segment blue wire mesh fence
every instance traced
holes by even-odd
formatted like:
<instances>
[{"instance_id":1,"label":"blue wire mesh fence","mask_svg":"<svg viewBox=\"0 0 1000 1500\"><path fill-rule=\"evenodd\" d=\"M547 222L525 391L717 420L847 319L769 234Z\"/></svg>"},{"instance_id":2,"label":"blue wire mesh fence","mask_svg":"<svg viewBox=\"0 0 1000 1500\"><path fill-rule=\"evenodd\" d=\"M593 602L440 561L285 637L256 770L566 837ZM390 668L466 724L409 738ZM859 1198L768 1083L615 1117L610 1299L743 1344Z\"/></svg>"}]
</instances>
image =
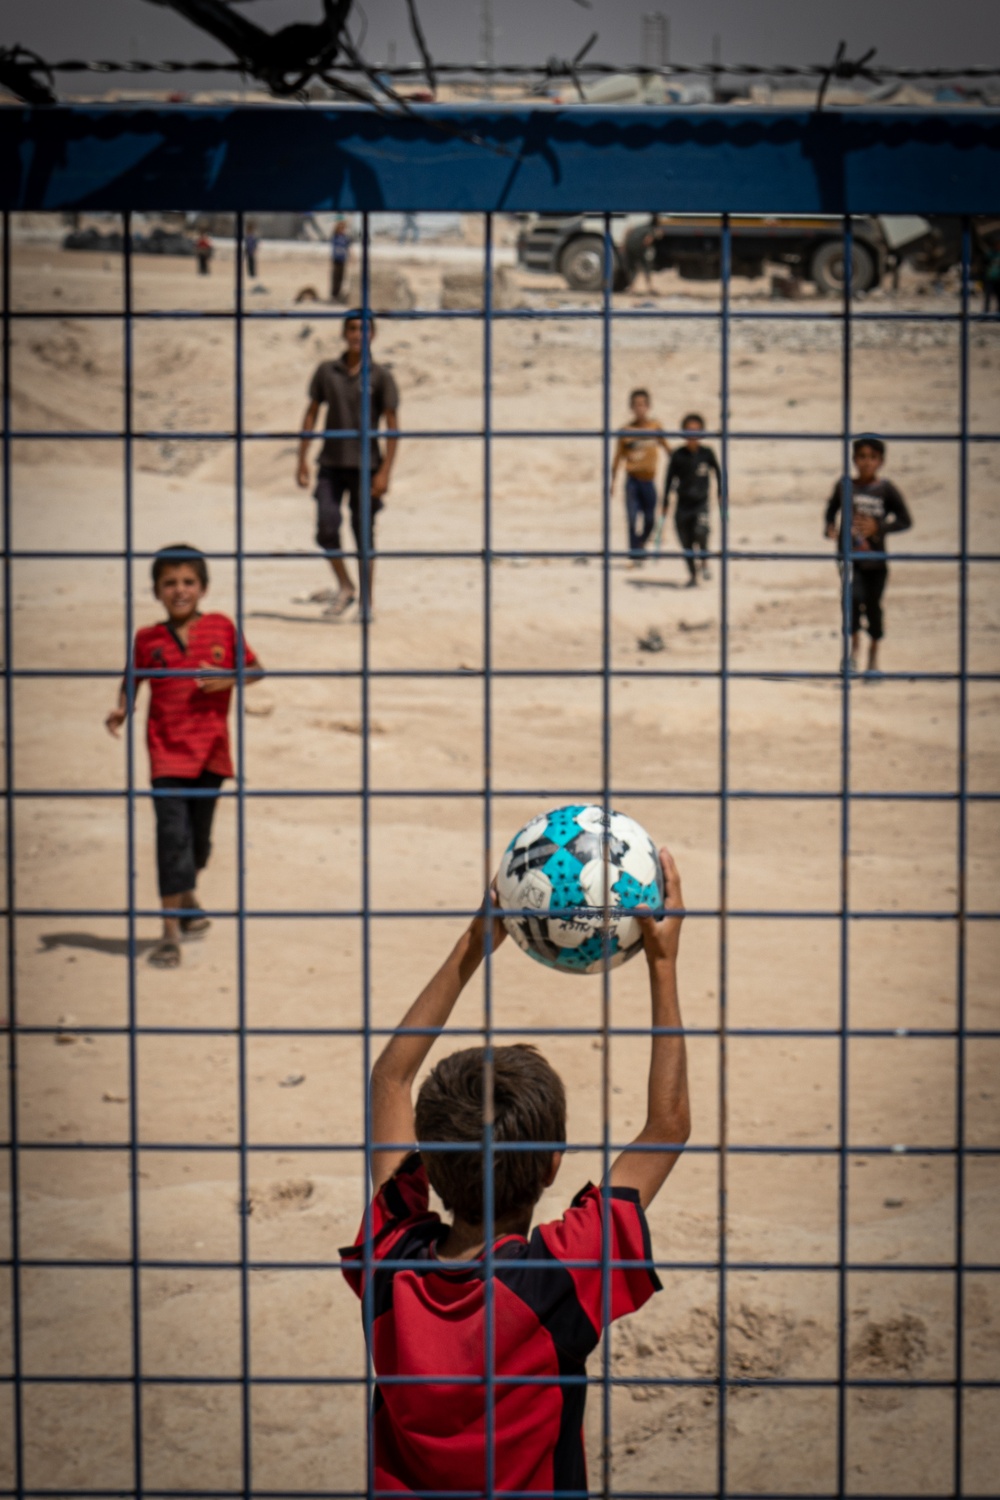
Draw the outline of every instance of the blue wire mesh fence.
<instances>
[{"instance_id":1,"label":"blue wire mesh fence","mask_svg":"<svg viewBox=\"0 0 1000 1500\"><path fill-rule=\"evenodd\" d=\"M316 573L317 555L270 544L247 458L258 447L288 468L301 430L285 419L256 422L272 333L317 326L332 339L342 311L255 307L244 267L249 201L236 217L231 304L205 311L140 300L126 212L118 306L70 308L20 302L10 216L3 223L4 671L10 1225L4 1495L372 1497L372 1371L337 1256L361 1219L373 1135L365 1081L384 1038L477 900L506 840L528 815L562 800L629 808L693 870L680 980L692 1060L695 1137L652 1213L653 1259L667 1294L605 1336L586 1378L591 1494L609 1496L990 1494L996 1470L996 1256L989 1226L998 1147L989 1071L999 1033L990 990L998 911L984 898L998 790L973 719L995 724L996 651L975 631L1000 554L972 508L976 457L987 515L995 423L975 415L971 342L991 331L972 305L972 228L966 217L955 307L900 311L853 300L850 215L840 221L847 281L839 304L776 310L734 300L729 215L716 218L721 277L717 303L675 308L613 295L614 219L604 216L605 290L591 305L494 306L496 220L483 215L481 308L382 312L373 293L370 217L361 214L359 305L378 314L380 346L411 347L431 319L475 331L456 351L466 398L474 352L482 417L453 427L442 397L431 427L400 417L401 462L419 473L428 447L455 454L472 499L463 513L414 487L399 546L389 509L377 549L379 588L411 602L318 650L272 606L275 589ZM216 492L230 495L231 545L204 547L239 627L262 651L278 710L266 754L256 753L245 659L238 659L234 722L236 780L220 801L233 896L204 901L217 929L191 965L151 987L142 959L159 908L148 898L150 798L132 716L120 782L80 746L67 744L65 777L35 770L59 724L35 725L41 689L85 690L96 725L146 610L148 561L177 531L170 506L201 487L211 536ZM569 1158L538 1214L552 1218L635 1132L647 1042L640 975L627 968L582 987L492 956L441 1045L534 1038L572 1077ZM648 665L635 652L626 598L674 618L682 552L670 546L632 573L610 469L629 378L646 361L659 412L711 404L722 479L708 603ZM819 533L823 502L838 474L850 481L852 437L877 425L905 473L918 529L890 557L910 638L875 686L841 668L851 640L850 526L844 526L843 587ZM53 319L60 329L107 327L120 342L121 421L79 429L36 401L14 419L24 341ZM868 330L947 328L939 428L869 421L852 379ZM58 538L38 516L26 522L33 445L65 445L75 472L113 443L121 474L121 525ZM197 319L197 340L229 346L231 417L145 422L157 394L150 354L166 325ZM498 397L550 337L592 370L596 404L576 423L499 425ZM53 646L36 597L52 565L95 572L123 601L116 628ZM747 578L773 566L756 609L791 612L824 566L830 627L770 660L733 623L747 613ZM49 828L86 808L119 852L122 896L106 901L107 880L67 886ZM760 535L741 499L754 463L773 473L793 465L816 546ZM893 711L954 723L954 777L938 786L899 762L867 745L892 734ZM586 642L546 626L520 655L507 639L515 610L530 624L533 590L513 587L525 568L549 611L587 584L592 612ZM495 1144L487 1121L485 1421L485 1496L497 1495L492 1413L508 1374L494 1366L491 1191ZM799 427L771 331L801 328L828 417ZM922 544L921 464L938 444L952 455L953 543ZM543 514L554 484L549 454L587 468L593 507L575 532ZM712 331L692 404L654 369L694 326ZM216 468L146 488L146 455L211 451ZM747 879L747 812L763 809L774 827L769 875ZM81 1001L44 966L61 952L95 954ZM535 504L532 529L517 534L508 512L514 451ZM696 768L676 756L686 717L713 725ZM380 767L386 709L408 725L405 756ZM627 742L655 709L658 753L644 765ZM361 429L362 507L372 504L368 416ZM873 859L880 844L917 863L915 880ZM751 339L765 356L746 386L733 375ZM746 753L761 713L775 720L762 760ZM554 756L548 712L583 741ZM459 635L441 663L436 610ZM124 1006L94 1000L124 970ZM284 714L301 760L288 760L276 731ZM294 409L300 393L269 392L274 413ZM357 748L356 760L328 752L333 734ZM943 607L934 582L945 570L956 592ZM751 390L769 419L743 421ZM375 1318L370 1274L361 1316Z\"/></svg>"}]
</instances>

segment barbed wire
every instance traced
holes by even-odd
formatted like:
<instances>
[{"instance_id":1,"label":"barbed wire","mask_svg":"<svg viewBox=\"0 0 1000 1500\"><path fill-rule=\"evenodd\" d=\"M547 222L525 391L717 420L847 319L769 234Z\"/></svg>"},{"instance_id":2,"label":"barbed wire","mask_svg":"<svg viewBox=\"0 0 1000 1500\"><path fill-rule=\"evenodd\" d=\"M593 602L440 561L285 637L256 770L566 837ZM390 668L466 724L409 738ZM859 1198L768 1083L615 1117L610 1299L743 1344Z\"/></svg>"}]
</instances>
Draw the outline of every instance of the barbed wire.
<instances>
[{"instance_id":1,"label":"barbed wire","mask_svg":"<svg viewBox=\"0 0 1000 1500\"><path fill-rule=\"evenodd\" d=\"M829 74L834 78L863 78L874 83L1000 78L1000 64L925 68L893 68L856 63L791 65L787 64L729 64L717 62L694 64L622 64L549 60L545 64L432 63L435 75L457 77L462 75L495 78L569 78L573 72L594 76L719 77L723 76L819 79ZM41 64L51 73L130 73L134 74L191 72L212 73L243 73L249 70L237 60L195 60L125 61L71 59ZM337 63L337 73L364 74L370 70L393 80L427 76L427 64L369 64Z\"/></svg>"}]
</instances>

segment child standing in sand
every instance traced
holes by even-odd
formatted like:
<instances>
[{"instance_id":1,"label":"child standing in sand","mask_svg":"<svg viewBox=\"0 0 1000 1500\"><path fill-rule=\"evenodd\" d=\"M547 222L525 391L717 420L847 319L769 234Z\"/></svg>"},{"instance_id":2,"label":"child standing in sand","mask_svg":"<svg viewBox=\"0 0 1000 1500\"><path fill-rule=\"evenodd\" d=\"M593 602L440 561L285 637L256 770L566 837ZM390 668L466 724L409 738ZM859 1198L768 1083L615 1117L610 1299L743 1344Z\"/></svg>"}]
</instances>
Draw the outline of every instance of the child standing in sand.
<instances>
[{"instance_id":1,"label":"child standing in sand","mask_svg":"<svg viewBox=\"0 0 1000 1500\"><path fill-rule=\"evenodd\" d=\"M885 458L886 444L878 437L866 436L855 440L852 449L855 471L851 484L850 550L855 554L852 565L851 622L850 656L843 666L846 671L857 671L861 640L861 622L864 615L870 640L865 676L870 680L877 678L879 643L884 634L882 599L888 576L888 566L884 556L865 557L866 553L885 554L887 534L908 530L912 523L904 497L892 482L879 476ZM839 480L825 510L825 534L830 540L838 537L836 519L842 508L843 480Z\"/></svg>"},{"instance_id":2,"label":"child standing in sand","mask_svg":"<svg viewBox=\"0 0 1000 1500\"><path fill-rule=\"evenodd\" d=\"M250 647L240 640L234 623L222 613L201 614L199 605L209 585L205 556L184 543L158 552L152 564L153 593L166 610L166 620L137 630L133 654L136 691L144 677L151 683L147 735L152 787L163 794L152 799L156 818L158 875L163 914L163 934L148 960L157 968L176 968L181 961L181 936L201 934L210 926L195 896L197 874L208 861L217 794L225 778L234 776L227 719L241 649L246 685L259 680L264 670ZM127 690L123 682L118 703L104 721L109 732L117 739L128 714ZM227 675L185 676L194 667ZM151 676L152 671L178 675Z\"/></svg>"},{"instance_id":3,"label":"child standing in sand","mask_svg":"<svg viewBox=\"0 0 1000 1500\"><path fill-rule=\"evenodd\" d=\"M663 495L663 517L667 515L671 490L676 484L677 494L675 525L679 541L684 552L689 572L688 588L698 584L698 564L695 553L696 547L701 553L701 577L707 581L710 576L707 555L709 535L709 502L710 476L714 473L721 504L721 474L714 451L700 442L705 425L702 415L690 413L683 418L681 426L686 435L684 445L673 454L668 467Z\"/></svg>"},{"instance_id":4,"label":"child standing in sand","mask_svg":"<svg viewBox=\"0 0 1000 1500\"><path fill-rule=\"evenodd\" d=\"M317 503L316 543L327 552L338 586L336 593L322 588L301 602L329 602L324 616L336 620L353 606L360 590L360 621L372 621L375 517L384 505L398 444L395 435L399 395L391 369L371 361L368 372L369 398L369 506L364 507L362 492L362 370L366 323L369 348L376 331L375 319L357 309L347 314L343 322L344 349L339 359L323 361L316 369L309 384L309 402L302 420L296 474L297 484L305 489L310 485L309 446L321 408L326 405L326 428L330 431L354 431L357 436L325 438L321 451L314 497ZM343 501L347 500L357 549L359 582L356 590L342 555L341 528ZM382 418L389 434L383 454L377 439ZM367 570L362 560L367 550Z\"/></svg>"},{"instance_id":5,"label":"child standing in sand","mask_svg":"<svg viewBox=\"0 0 1000 1500\"><path fill-rule=\"evenodd\" d=\"M639 388L632 391L629 398L631 417L623 435L619 437L613 460L611 480L613 486L620 466L624 464L626 475L625 492L629 545L633 566L640 560L655 527L656 499L657 449L661 449L669 456L671 451L659 424L650 414L650 397L647 389ZM650 433L660 436L641 436Z\"/></svg>"}]
</instances>

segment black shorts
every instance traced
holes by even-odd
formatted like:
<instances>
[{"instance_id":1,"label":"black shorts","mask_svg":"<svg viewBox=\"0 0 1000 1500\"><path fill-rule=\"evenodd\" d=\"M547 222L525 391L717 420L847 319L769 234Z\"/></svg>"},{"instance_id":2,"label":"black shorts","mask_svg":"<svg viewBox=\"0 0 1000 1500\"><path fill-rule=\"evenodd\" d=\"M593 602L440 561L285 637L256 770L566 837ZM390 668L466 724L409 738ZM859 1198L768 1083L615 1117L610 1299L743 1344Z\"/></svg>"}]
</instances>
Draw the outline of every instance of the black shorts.
<instances>
[{"instance_id":1,"label":"black shorts","mask_svg":"<svg viewBox=\"0 0 1000 1500\"><path fill-rule=\"evenodd\" d=\"M882 640L884 633L884 619L882 607L882 599L888 576L888 565L878 565L865 567L855 564L852 575L851 622L851 633L857 635L861 630L863 616L870 638L874 641Z\"/></svg>"},{"instance_id":2,"label":"black shorts","mask_svg":"<svg viewBox=\"0 0 1000 1500\"><path fill-rule=\"evenodd\" d=\"M173 790L177 795L152 798L156 818L158 879L160 896L179 895L195 889L197 874L207 863L211 849L211 829L217 802L217 797L185 795L194 789L218 792L224 778L216 773L204 772L197 778L159 777L152 780L154 790Z\"/></svg>"},{"instance_id":3,"label":"black shorts","mask_svg":"<svg viewBox=\"0 0 1000 1500\"><path fill-rule=\"evenodd\" d=\"M337 468L320 466L314 497L317 502L317 524L316 539L318 546L329 551L342 551L341 535L342 507L345 493L349 501L352 530L358 551L362 551L361 474L358 468ZM374 517L383 506L381 498L371 497L370 503L367 545L369 552L374 549Z\"/></svg>"},{"instance_id":4,"label":"black shorts","mask_svg":"<svg viewBox=\"0 0 1000 1500\"><path fill-rule=\"evenodd\" d=\"M706 509L683 509L678 507L675 513L675 526L681 546L684 550L690 550L696 546L703 550L707 549L709 534L709 517Z\"/></svg>"}]
</instances>

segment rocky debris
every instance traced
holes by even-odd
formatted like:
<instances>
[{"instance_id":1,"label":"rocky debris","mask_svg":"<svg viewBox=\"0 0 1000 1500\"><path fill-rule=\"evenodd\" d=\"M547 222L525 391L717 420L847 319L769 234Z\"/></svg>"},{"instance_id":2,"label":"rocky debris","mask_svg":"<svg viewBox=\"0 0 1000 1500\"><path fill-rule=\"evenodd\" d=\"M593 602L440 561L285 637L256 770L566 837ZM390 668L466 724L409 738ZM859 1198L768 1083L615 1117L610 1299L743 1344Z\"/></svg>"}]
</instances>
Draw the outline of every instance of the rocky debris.
<instances>
[{"instance_id":1,"label":"rocky debris","mask_svg":"<svg viewBox=\"0 0 1000 1500\"><path fill-rule=\"evenodd\" d=\"M194 256L196 247L191 236L183 232L156 227L147 234L133 233L131 243L132 253L183 256ZM110 252L121 252L124 245L124 235L118 230L114 229L103 232L93 226L84 229L70 231L63 238L62 245L63 249Z\"/></svg>"},{"instance_id":2,"label":"rocky debris","mask_svg":"<svg viewBox=\"0 0 1000 1500\"><path fill-rule=\"evenodd\" d=\"M868 1320L850 1349L850 1364L852 1371L881 1376L888 1372L911 1375L917 1371L928 1353L928 1331L923 1319L904 1312L900 1317L880 1321Z\"/></svg>"},{"instance_id":3,"label":"rocky debris","mask_svg":"<svg viewBox=\"0 0 1000 1500\"><path fill-rule=\"evenodd\" d=\"M371 268L369 290L369 304L376 313L380 311L411 311L416 305L416 296L410 281L395 267L374 265Z\"/></svg>"},{"instance_id":4,"label":"rocky debris","mask_svg":"<svg viewBox=\"0 0 1000 1500\"><path fill-rule=\"evenodd\" d=\"M802 295L802 282L797 278L791 275L775 274L770 277L770 294L773 299L798 300Z\"/></svg>"},{"instance_id":5,"label":"rocky debris","mask_svg":"<svg viewBox=\"0 0 1000 1500\"><path fill-rule=\"evenodd\" d=\"M484 274L478 270L454 270L443 273L440 307L446 310L482 310L484 301ZM493 272L492 289L492 305L494 309L508 309L518 305L518 288L513 274L508 267L496 267Z\"/></svg>"},{"instance_id":6,"label":"rocky debris","mask_svg":"<svg viewBox=\"0 0 1000 1500\"><path fill-rule=\"evenodd\" d=\"M309 1207L314 1198L315 1186L310 1179L291 1179L260 1186L252 1185L242 1210L247 1215L256 1215L262 1219L271 1219L289 1212L301 1212ZM241 1211L238 1203L236 1211Z\"/></svg>"}]
</instances>

